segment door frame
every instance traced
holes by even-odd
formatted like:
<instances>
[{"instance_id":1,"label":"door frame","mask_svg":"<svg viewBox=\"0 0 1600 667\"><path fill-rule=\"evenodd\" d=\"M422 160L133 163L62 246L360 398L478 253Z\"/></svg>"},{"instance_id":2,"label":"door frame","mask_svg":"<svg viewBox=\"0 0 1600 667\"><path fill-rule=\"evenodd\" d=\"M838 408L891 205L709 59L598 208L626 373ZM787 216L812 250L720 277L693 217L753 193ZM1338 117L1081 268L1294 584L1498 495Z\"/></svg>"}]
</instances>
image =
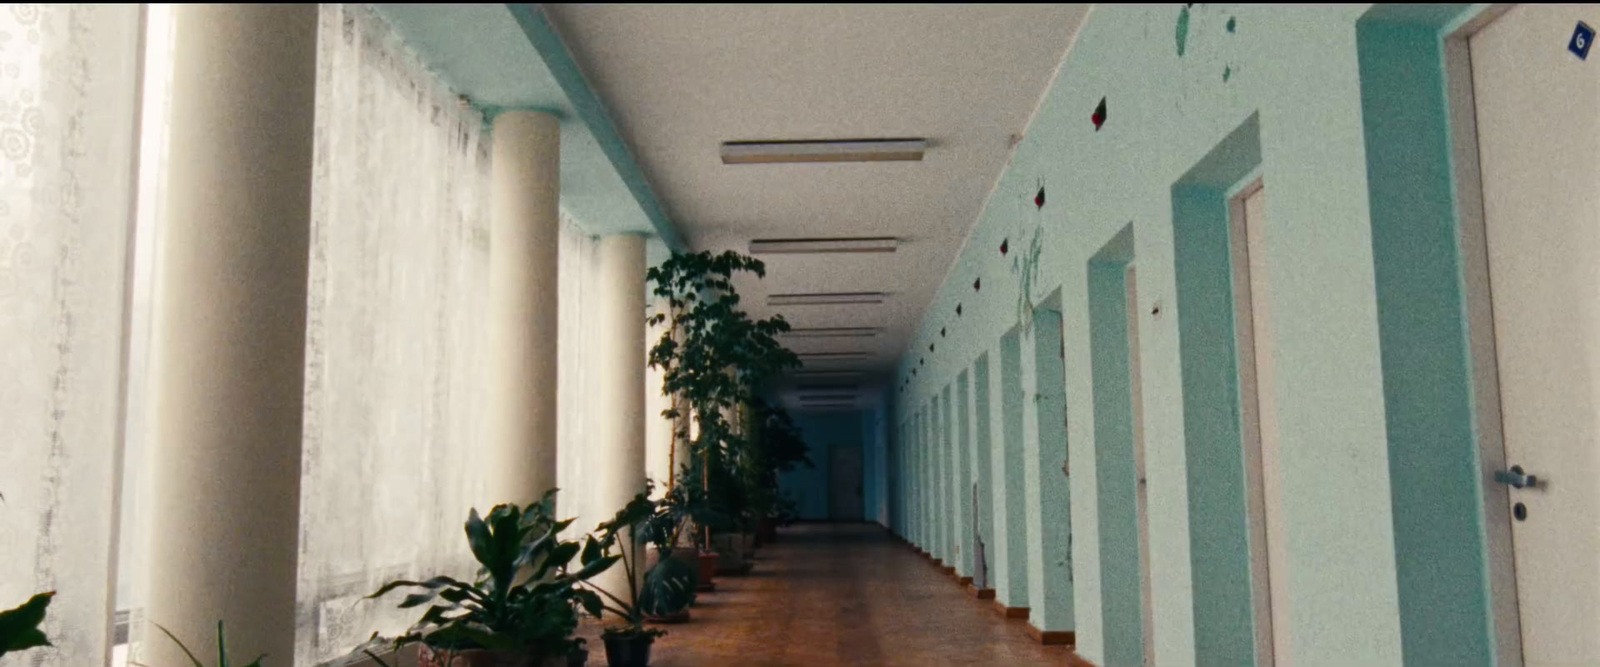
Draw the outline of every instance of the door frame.
<instances>
[{"instance_id":1,"label":"door frame","mask_svg":"<svg viewBox=\"0 0 1600 667\"><path fill-rule=\"evenodd\" d=\"M1511 667L1523 664L1519 608L1513 550L1509 493L1506 487L1493 481L1493 472L1506 464L1490 284L1476 113L1469 41L1471 37L1515 6L1497 3L1460 24L1441 31L1452 161L1465 324L1471 367L1474 417L1480 467L1481 495L1497 664Z\"/></svg>"},{"instance_id":2,"label":"door frame","mask_svg":"<svg viewBox=\"0 0 1600 667\"><path fill-rule=\"evenodd\" d=\"M1263 455L1261 389L1258 373L1259 355L1264 342L1256 337L1255 323L1260 295L1254 294L1245 207L1246 200L1264 189L1263 169L1258 166L1225 191L1228 210L1229 269L1234 285L1230 299L1235 329L1234 340L1238 362L1236 380L1238 384L1241 460L1243 464L1250 559L1250 590L1257 664L1270 666L1287 661L1287 656L1278 655L1279 633L1288 631L1276 623L1271 585L1271 550L1267 526L1266 467ZM1286 605L1287 600L1278 600L1277 605Z\"/></svg>"}]
</instances>

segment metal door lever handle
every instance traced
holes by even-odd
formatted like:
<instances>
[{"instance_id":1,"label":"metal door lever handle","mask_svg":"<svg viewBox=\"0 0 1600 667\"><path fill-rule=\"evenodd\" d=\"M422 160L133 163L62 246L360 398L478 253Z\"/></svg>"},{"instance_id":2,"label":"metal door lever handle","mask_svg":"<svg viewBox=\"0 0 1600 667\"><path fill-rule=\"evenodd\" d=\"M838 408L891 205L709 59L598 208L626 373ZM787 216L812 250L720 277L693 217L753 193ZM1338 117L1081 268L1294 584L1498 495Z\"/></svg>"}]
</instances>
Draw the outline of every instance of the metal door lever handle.
<instances>
[{"instance_id":1,"label":"metal door lever handle","mask_svg":"<svg viewBox=\"0 0 1600 667\"><path fill-rule=\"evenodd\" d=\"M1513 466L1508 470L1499 470L1494 473L1494 481L1520 489L1536 487L1538 483L1537 477L1533 475L1527 475L1520 466Z\"/></svg>"}]
</instances>

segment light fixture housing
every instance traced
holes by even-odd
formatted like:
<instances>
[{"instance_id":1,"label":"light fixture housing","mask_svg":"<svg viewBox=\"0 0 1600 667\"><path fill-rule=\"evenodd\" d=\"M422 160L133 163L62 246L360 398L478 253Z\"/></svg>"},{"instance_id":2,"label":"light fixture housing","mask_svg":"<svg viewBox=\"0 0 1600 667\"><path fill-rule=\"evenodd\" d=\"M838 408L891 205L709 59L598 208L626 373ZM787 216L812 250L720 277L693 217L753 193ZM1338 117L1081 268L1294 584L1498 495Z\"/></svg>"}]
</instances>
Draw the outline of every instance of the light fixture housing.
<instances>
[{"instance_id":1,"label":"light fixture housing","mask_svg":"<svg viewBox=\"0 0 1600 667\"><path fill-rule=\"evenodd\" d=\"M751 255L793 254L885 253L892 253L897 251L899 239L894 237L856 237L854 238L806 238L784 239L758 239L750 241L749 250Z\"/></svg>"},{"instance_id":2,"label":"light fixture housing","mask_svg":"<svg viewBox=\"0 0 1600 667\"><path fill-rule=\"evenodd\" d=\"M802 359L823 360L833 360L858 359L867 357L870 353L862 351L847 351L843 352L803 352L796 355Z\"/></svg>"},{"instance_id":3,"label":"light fixture housing","mask_svg":"<svg viewBox=\"0 0 1600 667\"><path fill-rule=\"evenodd\" d=\"M876 304L883 303L888 295L881 292L843 292L837 293L774 294L767 297L767 304L771 306L806 305Z\"/></svg>"},{"instance_id":4,"label":"light fixture housing","mask_svg":"<svg viewBox=\"0 0 1600 667\"><path fill-rule=\"evenodd\" d=\"M730 141L721 144L721 157L724 164L752 164L830 162L913 161L921 161L927 148L927 140L922 138L893 138L889 139L787 140Z\"/></svg>"},{"instance_id":5,"label":"light fixture housing","mask_svg":"<svg viewBox=\"0 0 1600 667\"><path fill-rule=\"evenodd\" d=\"M814 378L825 378L838 380L849 379L858 379L864 376L863 371L843 369L803 369L794 372L793 375L801 377Z\"/></svg>"},{"instance_id":6,"label":"light fixture housing","mask_svg":"<svg viewBox=\"0 0 1600 667\"><path fill-rule=\"evenodd\" d=\"M866 338L878 336L882 329L875 327L818 327L814 328L794 328L780 335L789 338Z\"/></svg>"}]
</instances>

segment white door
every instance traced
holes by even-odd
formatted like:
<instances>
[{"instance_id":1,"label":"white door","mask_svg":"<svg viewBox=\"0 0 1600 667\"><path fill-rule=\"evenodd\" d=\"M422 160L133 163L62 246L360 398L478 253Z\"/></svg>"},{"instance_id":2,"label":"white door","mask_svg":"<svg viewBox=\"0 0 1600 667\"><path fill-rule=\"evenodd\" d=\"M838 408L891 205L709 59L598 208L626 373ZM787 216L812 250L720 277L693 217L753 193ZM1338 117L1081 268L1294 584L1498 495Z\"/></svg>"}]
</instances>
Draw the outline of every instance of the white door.
<instances>
[{"instance_id":1,"label":"white door","mask_svg":"<svg viewBox=\"0 0 1600 667\"><path fill-rule=\"evenodd\" d=\"M1524 659L1528 666L1600 664L1600 466L1597 461L1597 422L1600 418L1600 213L1600 50L1584 62L1564 48L1579 20L1600 26L1600 7L1525 5L1510 10L1469 39L1482 179L1485 226L1506 462L1537 478L1534 487L1501 486L1513 508L1512 535Z\"/></svg>"},{"instance_id":2,"label":"white door","mask_svg":"<svg viewBox=\"0 0 1600 667\"><path fill-rule=\"evenodd\" d=\"M1283 495L1279 464L1279 442L1274 401L1273 363L1267 349L1272 339L1270 314L1265 298L1264 236L1267 225L1264 206L1265 192L1260 180L1244 188L1233 200L1230 236L1233 264L1236 330L1238 339L1240 404L1247 491L1247 512L1250 528L1253 609L1256 622L1257 667L1282 667L1288 664L1287 577L1281 505Z\"/></svg>"},{"instance_id":3,"label":"white door","mask_svg":"<svg viewBox=\"0 0 1600 667\"><path fill-rule=\"evenodd\" d=\"M1143 665L1157 665L1154 654L1153 611L1148 512L1148 490L1144 436L1139 334L1138 322L1140 312L1137 289L1137 270L1131 262L1125 270L1125 303L1129 357L1129 373L1132 413L1133 449L1137 479L1136 496L1141 584L1141 597L1143 632Z\"/></svg>"}]
</instances>

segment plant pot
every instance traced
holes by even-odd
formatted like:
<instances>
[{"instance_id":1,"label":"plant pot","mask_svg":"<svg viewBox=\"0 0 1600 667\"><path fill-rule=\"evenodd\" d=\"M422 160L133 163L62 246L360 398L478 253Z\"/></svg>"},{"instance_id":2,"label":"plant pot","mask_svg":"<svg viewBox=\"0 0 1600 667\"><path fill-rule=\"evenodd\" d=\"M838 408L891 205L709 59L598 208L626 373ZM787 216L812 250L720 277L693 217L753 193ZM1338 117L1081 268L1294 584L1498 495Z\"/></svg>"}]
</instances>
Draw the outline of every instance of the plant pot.
<instances>
[{"instance_id":1,"label":"plant pot","mask_svg":"<svg viewBox=\"0 0 1600 667\"><path fill-rule=\"evenodd\" d=\"M714 577L716 573L719 556L715 551L700 551L698 555L698 585L696 591L701 592L715 591Z\"/></svg>"},{"instance_id":2,"label":"plant pot","mask_svg":"<svg viewBox=\"0 0 1600 667\"><path fill-rule=\"evenodd\" d=\"M585 648L578 648L569 653L564 664L568 667L585 667L589 656L589 651Z\"/></svg>"},{"instance_id":3,"label":"plant pot","mask_svg":"<svg viewBox=\"0 0 1600 667\"><path fill-rule=\"evenodd\" d=\"M736 535L720 535L715 537L713 543L717 550L718 558L716 574L726 576L737 576L747 574L751 568L751 564L745 559L740 536Z\"/></svg>"},{"instance_id":4,"label":"plant pot","mask_svg":"<svg viewBox=\"0 0 1600 667\"><path fill-rule=\"evenodd\" d=\"M417 661L418 667L567 667L584 663L570 663L570 656L535 656L524 653L481 649L465 649L459 650L439 649L423 644L418 652Z\"/></svg>"},{"instance_id":5,"label":"plant pot","mask_svg":"<svg viewBox=\"0 0 1600 667\"><path fill-rule=\"evenodd\" d=\"M777 542L777 520L771 517L764 517L759 520L757 531L762 544L771 544Z\"/></svg>"},{"instance_id":6,"label":"plant pot","mask_svg":"<svg viewBox=\"0 0 1600 667\"><path fill-rule=\"evenodd\" d=\"M655 637L647 634L638 635L606 635L602 637L605 647L608 667L648 667L650 660L650 651Z\"/></svg>"},{"instance_id":7,"label":"plant pot","mask_svg":"<svg viewBox=\"0 0 1600 667\"><path fill-rule=\"evenodd\" d=\"M689 609L685 608L676 612L664 615L647 615L646 619L649 623L656 624L675 624L687 622L691 619L691 614Z\"/></svg>"}]
</instances>

